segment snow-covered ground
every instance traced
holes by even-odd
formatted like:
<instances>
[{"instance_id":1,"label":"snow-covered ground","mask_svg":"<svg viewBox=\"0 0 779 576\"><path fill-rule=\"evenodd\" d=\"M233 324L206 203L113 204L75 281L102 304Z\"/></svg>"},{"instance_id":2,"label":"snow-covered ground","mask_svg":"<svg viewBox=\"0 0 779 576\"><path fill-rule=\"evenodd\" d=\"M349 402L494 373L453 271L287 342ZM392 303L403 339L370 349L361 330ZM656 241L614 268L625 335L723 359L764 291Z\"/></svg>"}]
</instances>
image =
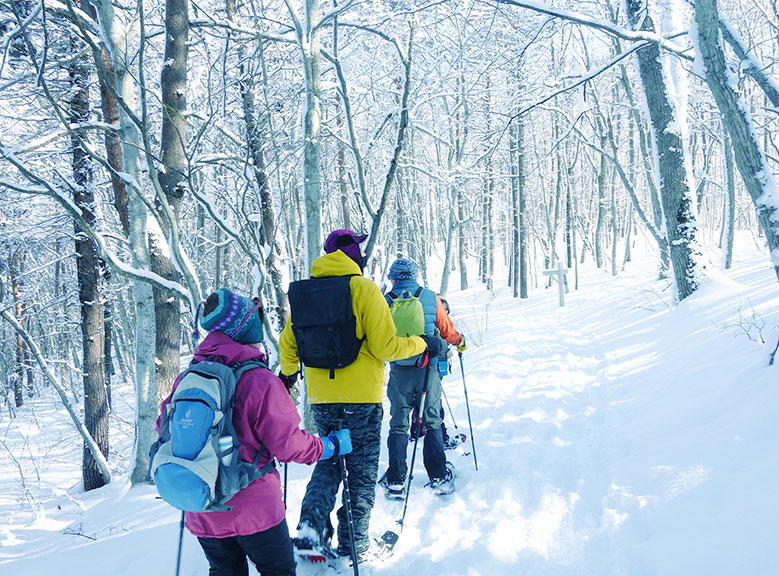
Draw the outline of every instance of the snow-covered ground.
<instances>
[{"instance_id":1,"label":"snow-covered ground","mask_svg":"<svg viewBox=\"0 0 779 576\"><path fill-rule=\"evenodd\" d=\"M529 300L515 300L503 286L490 295L481 286L450 294L454 320L472 343L463 358L479 471L475 470L473 454L449 453L459 473L456 493L440 498L426 490L420 450L406 521L394 557L383 563L360 565L365 575L489 575L774 576L779 573L777 478L779 474L779 367L767 365L779 334L779 286L766 256L747 238L738 244L733 270L711 271L702 288L676 308L672 306L667 281L657 281L653 255L637 253L617 279L593 268L589 260L579 270L579 290L567 293L565 308L558 307L556 287L533 289ZM127 456L113 461L118 477L111 485L85 495L79 489L80 443L52 393L28 402L14 420L0 418L0 573L7 575L174 575L179 528L178 513L157 499L151 486L130 487L126 479ZM455 356L455 369L443 383L459 430L469 434L462 376ZM116 391L114 449L130 450L130 390ZM385 501L379 493L372 521L374 535L397 529L403 503ZM294 527L310 468L290 464L288 521ZM182 575L207 574L207 565L195 539L185 533ZM335 574L331 569L299 566L298 575Z\"/></svg>"}]
</instances>

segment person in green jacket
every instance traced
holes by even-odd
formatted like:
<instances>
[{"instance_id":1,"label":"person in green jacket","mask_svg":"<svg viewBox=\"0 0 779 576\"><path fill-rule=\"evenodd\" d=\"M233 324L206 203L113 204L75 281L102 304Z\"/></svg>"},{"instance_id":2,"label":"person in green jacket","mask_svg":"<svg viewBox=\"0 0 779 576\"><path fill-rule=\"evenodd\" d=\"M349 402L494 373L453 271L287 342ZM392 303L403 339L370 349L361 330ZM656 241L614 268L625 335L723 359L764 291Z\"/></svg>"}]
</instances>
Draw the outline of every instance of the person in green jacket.
<instances>
[{"instance_id":1,"label":"person in green jacket","mask_svg":"<svg viewBox=\"0 0 779 576\"><path fill-rule=\"evenodd\" d=\"M305 377L308 396L319 431L328 433L340 425L350 429L353 450L346 460L354 531L355 548L358 558L369 550L369 521L374 501L380 454L383 388L385 375L384 362L406 358L425 352L428 346L427 340L417 336L405 338L396 336L396 329L379 287L371 280L362 276L363 254L360 245L368 237L349 230L336 230L329 235L325 243L325 253L310 265L313 279L338 276L350 276L349 286L356 325L356 339L363 339L356 358L351 364L334 370L305 366ZM302 503L297 538L292 539L299 551L330 552L330 542L333 532L329 519L341 481L341 472L338 458L316 464ZM282 379L289 386L296 380L300 367L296 337L291 319L280 334L279 345ZM337 512L338 524L337 528L338 544L335 553L340 556L350 556L349 530L345 500ZM438 353L433 343L429 354L434 356ZM294 307L291 317L295 317Z\"/></svg>"}]
</instances>

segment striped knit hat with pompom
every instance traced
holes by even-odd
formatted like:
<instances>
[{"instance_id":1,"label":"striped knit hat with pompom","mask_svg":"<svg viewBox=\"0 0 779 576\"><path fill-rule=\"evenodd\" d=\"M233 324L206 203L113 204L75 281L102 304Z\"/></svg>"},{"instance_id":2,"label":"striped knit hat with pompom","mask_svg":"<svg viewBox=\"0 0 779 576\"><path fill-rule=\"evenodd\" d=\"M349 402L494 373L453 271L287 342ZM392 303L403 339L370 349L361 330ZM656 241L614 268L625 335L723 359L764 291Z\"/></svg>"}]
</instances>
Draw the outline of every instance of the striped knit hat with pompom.
<instances>
[{"instance_id":1,"label":"striped knit hat with pompom","mask_svg":"<svg viewBox=\"0 0 779 576\"><path fill-rule=\"evenodd\" d=\"M200 322L200 326L209 331L221 331L227 335L236 342L246 344L259 342L263 340L262 317L262 307L260 302L238 295L226 288L220 288L207 297Z\"/></svg>"}]
</instances>

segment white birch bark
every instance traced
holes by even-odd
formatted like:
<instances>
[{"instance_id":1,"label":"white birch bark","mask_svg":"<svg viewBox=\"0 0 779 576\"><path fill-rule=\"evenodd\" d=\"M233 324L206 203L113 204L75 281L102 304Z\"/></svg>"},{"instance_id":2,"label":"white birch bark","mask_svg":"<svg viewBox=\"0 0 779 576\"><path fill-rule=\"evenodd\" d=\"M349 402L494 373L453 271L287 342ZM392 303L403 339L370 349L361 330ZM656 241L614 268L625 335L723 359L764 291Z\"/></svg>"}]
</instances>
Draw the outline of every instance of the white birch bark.
<instances>
[{"instance_id":1,"label":"white birch bark","mask_svg":"<svg viewBox=\"0 0 779 576\"><path fill-rule=\"evenodd\" d=\"M146 205L141 198L143 177L140 153L142 147L138 129L124 106L132 106L136 100L135 88L131 71L132 45L137 36L139 23L137 14L124 25L118 20L110 0L95 0L101 34L113 62L116 73L117 92L124 104L120 109L120 139L122 143L124 170L131 184L129 198L130 228L130 242L135 268L148 270L150 266L148 242ZM155 376L154 356L155 348L155 322L153 292L151 285L146 282L135 280L133 290L136 318L135 349L136 431L134 466L131 476L132 483L144 482L148 471L148 449L156 439L155 423L158 411Z\"/></svg>"},{"instance_id":2,"label":"white birch bark","mask_svg":"<svg viewBox=\"0 0 779 576\"><path fill-rule=\"evenodd\" d=\"M779 278L779 196L773 176L756 133L748 107L731 82L731 73L727 67L720 39L718 7L716 0L701 0L695 3L695 34L699 54L703 64L706 81L713 95L732 143L735 161L748 192L754 204L757 215L765 233L772 262L777 278Z\"/></svg>"}]
</instances>

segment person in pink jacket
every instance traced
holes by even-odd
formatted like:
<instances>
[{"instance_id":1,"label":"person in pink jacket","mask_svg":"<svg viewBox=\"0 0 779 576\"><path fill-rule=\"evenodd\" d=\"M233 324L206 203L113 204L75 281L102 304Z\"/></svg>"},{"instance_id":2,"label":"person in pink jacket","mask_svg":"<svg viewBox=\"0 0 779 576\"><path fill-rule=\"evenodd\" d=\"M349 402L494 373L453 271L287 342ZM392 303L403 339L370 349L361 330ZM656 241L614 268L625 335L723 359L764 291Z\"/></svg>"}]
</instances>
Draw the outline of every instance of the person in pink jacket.
<instances>
[{"instance_id":1,"label":"person in pink jacket","mask_svg":"<svg viewBox=\"0 0 779 576\"><path fill-rule=\"evenodd\" d=\"M209 576L248 576L248 556L262 576L295 575L295 560L286 520L279 473L273 469L234 496L227 504L233 508L229 511L185 512L186 527L198 540L210 564ZM233 423L236 435L241 445L240 456L245 461L253 463L262 442L266 452L258 462L259 469L275 457L278 461L309 464L351 451L349 431L343 430L321 438L300 429L300 416L283 383L268 369L259 367L244 372L236 385ZM205 300L200 325L211 332L196 349L193 359L217 361L229 366L255 358L267 362L262 341L262 308L258 299L250 300L222 287ZM161 403L161 414L172 397L173 392ZM157 419L158 432L162 419ZM178 383L178 378L173 387L174 392Z\"/></svg>"}]
</instances>

